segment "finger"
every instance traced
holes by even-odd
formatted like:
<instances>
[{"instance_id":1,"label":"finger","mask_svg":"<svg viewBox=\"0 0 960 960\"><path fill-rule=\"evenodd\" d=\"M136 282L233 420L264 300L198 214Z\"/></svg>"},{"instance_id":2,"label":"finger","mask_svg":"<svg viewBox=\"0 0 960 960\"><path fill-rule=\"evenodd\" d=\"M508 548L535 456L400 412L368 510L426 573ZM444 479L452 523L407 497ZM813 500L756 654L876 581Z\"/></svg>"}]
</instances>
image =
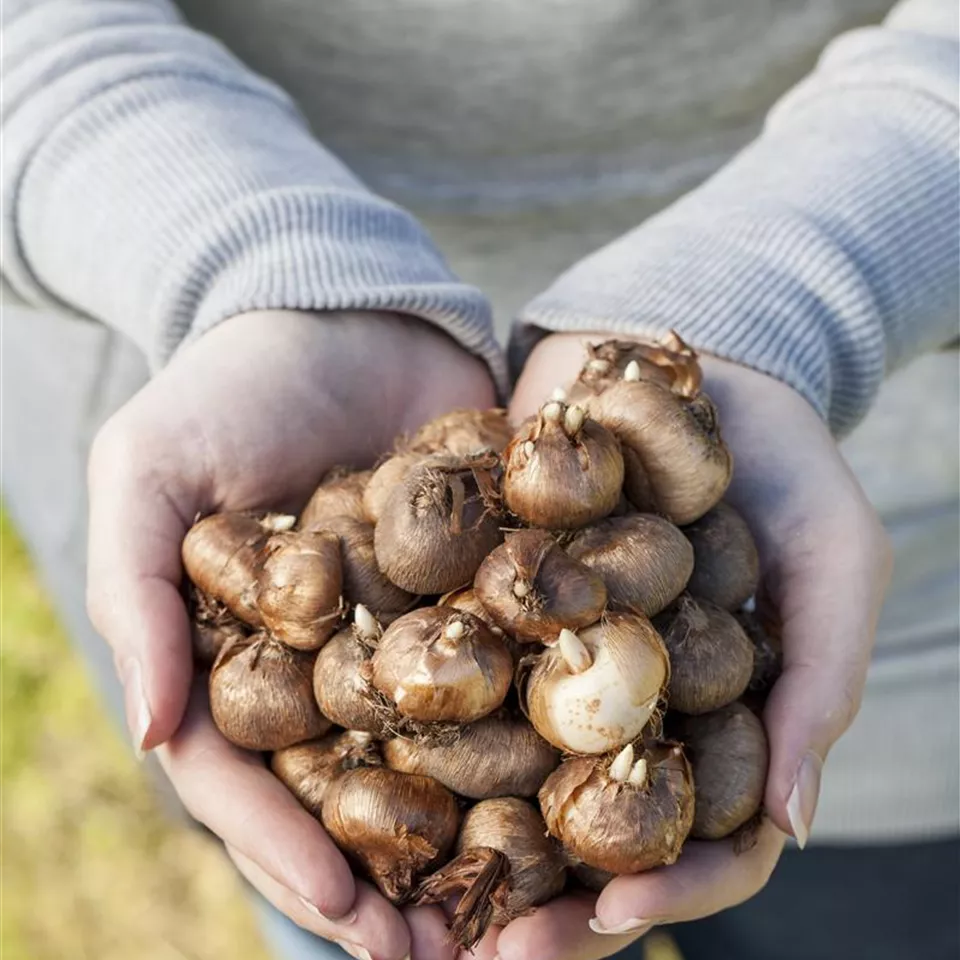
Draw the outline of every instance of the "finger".
<instances>
[{"instance_id":1,"label":"finger","mask_svg":"<svg viewBox=\"0 0 960 960\"><path fill-rule=\"evenodd\" d=\"M304 810L289 791L265 768L259 755L240 750L227 742L215 727L209 713L204 685L198 680L182 725L173 737L157 750L157 756L189 813L243 855L255 862L264 872L329 919L343 918L354 908L355 889L350 867L318 821Z\"/></svg>"},{"instance_id":2,"label":"finger","mask_svg":"<svg viewBox=\"0 0 960 960\"><path fill-rule=\"evenodd\" d=\"M275 907L304 929L327 941L334 942L349 954L362 960L399 960L409 955L410 938L405 924L397 911L369 884L358 883L355 905L356 917L352 922L334 922L320 916L304 904L302 900L268 874L252 860L228 844L227 853L247 880Z\"/></svg>"},{"instance_id":3,"label":"finger","mask_svg":"<svg viewBox=\"0 0 960 960\"><path fill-rule=\"evenodd\" d=\"M127 719L137 750L148 750L169 738L179 725L189 695L192 667L187 614L180 593L180 544L186 528L168 484L154 462L158 452L142 449L118 427L111 427L99 436L89 462L89 502L88 608L93 624L112 647L118 674L124 686Z\"/></svg>"},{"instance_id":4,"label":"finger","mask_svg":"<svg viewBox=\"0 0 960 960\"><path fill-rule=\"evenodd\" d=\"M452 960L456 955L456 949L451 942L444 912L439 906L406 907L402 912L408 927L411 944L411 960Z\"/></svg>"}]
</instances>

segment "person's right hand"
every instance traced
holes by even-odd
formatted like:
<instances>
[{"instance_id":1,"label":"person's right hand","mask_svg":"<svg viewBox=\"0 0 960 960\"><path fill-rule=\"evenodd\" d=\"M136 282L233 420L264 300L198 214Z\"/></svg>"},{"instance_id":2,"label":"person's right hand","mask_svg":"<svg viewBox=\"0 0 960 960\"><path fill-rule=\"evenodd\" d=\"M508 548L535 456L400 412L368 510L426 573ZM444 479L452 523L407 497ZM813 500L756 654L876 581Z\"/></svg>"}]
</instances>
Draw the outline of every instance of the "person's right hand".
<instances>
[{"instance_id":1,"label":"person's right hand","mask_svg":"<svg viewBox=\"0 0 960 960\"><path fill-rule=\"evenodd\" d=\"M484 364L425 322L380 314L313 314L278 311L246 314L227 320L181 352L102 428L93 445L89 467L90 507L88 606L93 623L111 645L125 692L127 718L138 750L154 750L189 813L221 838L241 872L276 906L302 926L367 960L446 960L452 955L439 907L398 912L368 884L355 880L347 863L322 828L265 767L260 757L228 744L211 721L203 683L194 685L188 618L181 595L180 541L199 512L254 509L299 510L326 470L336 465L369 463L403 433L456 406L486 408L494 404L494 389Z\"/></svg>"}]
</instances>

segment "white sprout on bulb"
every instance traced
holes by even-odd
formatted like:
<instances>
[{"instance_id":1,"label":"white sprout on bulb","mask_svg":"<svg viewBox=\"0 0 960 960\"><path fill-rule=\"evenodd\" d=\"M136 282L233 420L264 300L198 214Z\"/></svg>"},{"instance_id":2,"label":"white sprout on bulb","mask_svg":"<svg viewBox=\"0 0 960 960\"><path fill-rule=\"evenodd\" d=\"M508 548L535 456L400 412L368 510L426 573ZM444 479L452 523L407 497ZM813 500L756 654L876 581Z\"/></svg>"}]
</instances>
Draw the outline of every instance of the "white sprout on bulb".
<instances>
[{"instance_id":1,"label":"white sprout on bulb","mask_svg":"<svg viewBox=\"0 0 960 960\"><path fill-rule=\"evenodd\" d=\"M568 629L562 629L558 639L558 645L561 656L571 671L576 674L581 673L592 665L592 657L587 647L574 632Z\"/></svg>"},{"instance_id":2,"label":"white sprout on bulb","mask_svg":"<svg viewBox=\"0 0 960 960\"><path fill-rule=\"evenodd\" d=\"M635 382L641 380L641 373L639 365L636 360L631 360L627 365L624 371L623 380L631 382Z\"/></svg>"},{"instance_id":3,"label":"white sprout on bulb","mask_svg":"<svg viewBox=\"0 0 960 960\"><path fill-rule=\"evenodd\" d=\"M647 761L643 758L639 758L630 771L627 782L634 786L641 787L645 786L647 779Z\"/></svg>"},{"instance_id":4,"label":"white sprout on bulb","mask_svg":"<svg viewBox=\"0 0 960 960\"><path fill-rule=\"evenodd\" d=\"M555 422L560 421L563 416L564 410L563 406L560 402L554 401L550 401L542 407L541 413L545 420Z\"/></svg>"},{"instance_id":5,"label":"white sprout on bulb","mask_svg":"<svg viewBox=\"0 0 960 960\"><path fill-rule=\"evenodd\" d=\"M568 436L573 437L580 431L586 418L586 413L582 407L578 406L571 406L566 411L564 418L564 429Z\"/></svg>"},{"instance_id":6,"label":"white sprout on bulb","mask_svg":"<svg viewBox=\"0 0 960 960\"><path fill-rule=\"evenodd\" d=\"M357 604L354 610L354 623L357 630L361 637L366 638L376 638L379 634L379 625L376 619L366 606L361 604Z\"/></svg>"},{"instance_id":7,"label":"white sprout on bulb","mask_svg":"<svg viewBox=\"0 0 960 960\"><path fill-rule=\"evenodd\" d=\"M465 628L463 622L459 620L454 620L447 625L445 629L445 635L447 639L454 641L461 639L463 637Z\"/></svg>"},{"instance_id":8,"label":"white sprout on bulb","mask_svg":"<svg viewBox=\"0 0 960 960\"><path fill-rule=\"evenodd\" d=\"M562 386L556 386L552 392L551 396L551 400L563 403L567 400L568 396L567 392Z\"/></svg>"},{"instance_id":9,"label":"white sprout on bulb","mask_svg":"<svg viewBox=\"0 0 960 960\"><path fill-rule=\"evenodd\" d=\"M632 744L627 744L616 756L609 767L608 774L611 779L620 782L627 782L632 770L634 763L634 749Z\"/></svg>"}]
</instances>

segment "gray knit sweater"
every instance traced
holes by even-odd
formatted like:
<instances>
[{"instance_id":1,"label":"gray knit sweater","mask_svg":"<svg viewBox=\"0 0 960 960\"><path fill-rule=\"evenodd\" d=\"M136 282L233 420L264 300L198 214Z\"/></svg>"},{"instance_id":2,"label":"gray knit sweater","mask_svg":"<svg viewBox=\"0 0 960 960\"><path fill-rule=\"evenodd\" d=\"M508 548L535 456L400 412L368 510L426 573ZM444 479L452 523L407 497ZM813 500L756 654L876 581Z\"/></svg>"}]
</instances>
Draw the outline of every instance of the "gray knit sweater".
<instances>
[{"instance_id":1,"label":"gray knit sweater","mask_svg":"<svg viewBox=\"0 0 960 960\"><path fill-rule=\"evenodd\" d=\"M676 326L696 346L777 376L801 392L841 436L876 408L845 448L907 559L895 582L861 719L832 757L816 831L819 838L911 836L957 830L957 677L955 356L930 353L956 336L958 307L957 14L953 0L906 0L885 17L890 2L649 0L344 0L326 4L284 0L4 0L2 278L29 310L7 310L4 493L44 565L78 636L89 633L75 585L82 580L82 459L94 427L143 379L142 355L154 369L222 319L255 308L395 310L419 315L441 326L488 362L503 391L509 387L502 347L513 317L517 357L541 330L607 329L654 333ZM924 406L922 385L933 378L943 402ZM885 376L926 354L881 392ZM936 710L936 733L916 718Z\"/></svg>"}]
</instances>

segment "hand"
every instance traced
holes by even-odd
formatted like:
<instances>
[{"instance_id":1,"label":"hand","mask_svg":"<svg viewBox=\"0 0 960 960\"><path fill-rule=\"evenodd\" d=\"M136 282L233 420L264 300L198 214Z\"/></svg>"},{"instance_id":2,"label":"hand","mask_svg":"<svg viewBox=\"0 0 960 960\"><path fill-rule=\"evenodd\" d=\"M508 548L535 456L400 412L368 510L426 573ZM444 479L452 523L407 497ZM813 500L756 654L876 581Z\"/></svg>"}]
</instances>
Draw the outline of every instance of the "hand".
<instances>
[{"instance_id":1,"label":"hand","mask_svg":"<svg viewBox=\"0 0 960 960\"><path fill-rule=\"evenodd\" d=\"M450 958L439 909L410 911L405 919L369 885L355 881L346 862L320 826L265 768L260 757L232 747L212 724L202 683L191 692L193 672L187 614L181 599L180 543L198 512L260 508L299 510L325 471L336 464L366 464L389 447L395 436L454 406L492 406L495 394L484 365L425 322L378 314L310 314L282 311L245 314L226 321L183 351L104 426L95 441L89 464L90 512L88 604L92 620L111 645L125 692L127 717L138 750L154 750L188 811L224 841L231 856L253 885L294 920L320 936L363 947L374 960L400 960L414 947L427 960Z\"/></svg>"},{"instance_id":2,"label":"hand","mask_svg":"<svg viewBox=\"0 0 960 960\"><path fill-rule=\"evenodd\" d=\"M882 599L891 569L891 552L882 527L819 417L799 394L774 379L728 362L704 357L705 389L719 407L721 431L735 458L734 480L727 497L748 521L760 549L764 591L778 612L783 632L784 671L771 693L763 716L772 748L765 802L767 816L754 849L736 856L732 842L688 843L676 865L612 881L598 897L585 894L562 898L488 936L476 960L497 956L502 960L590 960L616 953L653 925L701 918L744 901L760 890L770 876L788 833L805 845L816 808L822 766L830 748L851 723L858 710ZM513 398L512 414L517 420L533 412L555 386L568 384L580 369L584 344L608 338L598 335L555 335L542 341L531 355Z\"/></svg>"}]
</instances>

